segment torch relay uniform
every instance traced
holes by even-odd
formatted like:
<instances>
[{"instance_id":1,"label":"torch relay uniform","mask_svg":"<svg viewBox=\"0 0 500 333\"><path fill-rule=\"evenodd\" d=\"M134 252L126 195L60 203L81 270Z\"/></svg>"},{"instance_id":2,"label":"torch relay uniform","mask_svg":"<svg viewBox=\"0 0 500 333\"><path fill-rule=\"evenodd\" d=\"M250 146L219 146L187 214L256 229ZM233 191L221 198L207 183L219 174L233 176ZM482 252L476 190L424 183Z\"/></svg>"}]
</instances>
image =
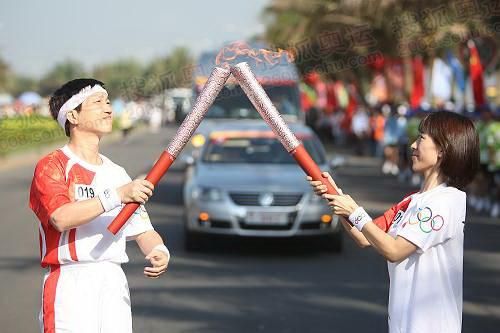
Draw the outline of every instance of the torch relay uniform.
<instances>
[{"instance_id":1,"label":"torch relay uniform","mask_svg":"<svg viewBox=\"0 0 500 333\"><path fill-rule=\"evenodd\" d=\"M153 229L148 215L143 206L133 215L127 225L115 236L106 229L122 207L116 208L102 214L90 222L67 231L59 232L52 225L49 220L52 213L58 208L68 203L92 198L107 188L116 188L132 181L125 170L101 154L102 165L94 165L84 161L74 154L68 147L64 146L41 159L36 166L30 192L30 206L39 219L39 231L41 266L47 269L43 283L42 305L39 318L41 332L132 332L132 325L128 284L120 264L128 262L126 241L139 234Z\"/></svg>"},{"instance_id":2,"label":"torch relay uniform","mask_svg":"<svg viewBox=\"0 0 500 333\"><path fill-rule=\"evenodd\" d=\"M461 333L462 307L463 247L466 210L466 194L453 187L442 184L430 190L410 195L394 206L374 222L394 238L401 236L417 246L417 250L406 259L396 263L387 262L390 278L389 305L389 333Z\"/></svg>"}]
</instances>

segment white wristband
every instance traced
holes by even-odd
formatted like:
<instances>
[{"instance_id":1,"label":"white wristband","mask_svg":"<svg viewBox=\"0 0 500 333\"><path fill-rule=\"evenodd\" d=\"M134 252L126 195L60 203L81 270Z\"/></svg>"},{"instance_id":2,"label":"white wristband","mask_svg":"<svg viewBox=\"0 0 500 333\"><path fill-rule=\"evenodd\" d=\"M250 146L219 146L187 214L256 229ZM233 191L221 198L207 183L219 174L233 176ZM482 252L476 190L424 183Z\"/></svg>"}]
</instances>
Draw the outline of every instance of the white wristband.
<instances>
[{"instance_id":1,"label":"white wristband","mask_svg":"<svg viewBox=\"0 0 500 333\"><path fill-rule=\"evenodd\" d=\"M121 205L121 200L116 189L107 188L102 191L98 194L98 197L105 211L106 212L110 211L117 207Z\"/></svg>"},{"instance_id":2,"label":"white wristband","mask_svg":"<svg viewBox=\"0 0 500 333\"><path fill-rule=\"evenodd\" d=\"M155 246L152 250L158 250L165 253L167 256L168 257L170 258L170 253L167 247L163 244L159 244Z\"/></svg>"},{"instance_id":3,"label":"white wristband","mask_svg":"<svg viewBox=\"0 0 500 333\"><path fill-rule=\"evenodd\" d=\"M354 226L360 231L361 231L365 224L371 221L372 221L372 219L366 212L363 207L359 206L349 217L349 220L353 226Z\"/></svg>"}]
</instances>

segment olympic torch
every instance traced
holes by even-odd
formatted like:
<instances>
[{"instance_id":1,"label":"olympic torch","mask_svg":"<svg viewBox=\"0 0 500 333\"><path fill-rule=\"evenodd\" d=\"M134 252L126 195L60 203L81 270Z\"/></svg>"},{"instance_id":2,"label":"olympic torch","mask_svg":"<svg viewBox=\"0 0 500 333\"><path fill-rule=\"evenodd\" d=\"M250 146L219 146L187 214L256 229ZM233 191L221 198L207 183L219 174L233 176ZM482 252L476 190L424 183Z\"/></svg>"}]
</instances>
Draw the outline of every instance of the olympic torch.
<instances>
[{"instance_id":1,"label":"olympic torch","mask_svg":"<svg viewBox=\"0 0 500 333\"><path fill-rule=\"evenodd\" d=\"M231 73L239 83L245 93L261 116L268 124L285 148L294 158L307 175L311 176L314 180L318 180L327 186L327 192L330 194L337 194L335 188L321 175L321 171L302 144L296 137L288 127L262 87L259 83L246 62L243 62L231 67Z\"/></svg>"},{"instance_id":2,"label":"olympic torch","mask_svg":"<svg viewBox=\"0 0 500 333\"><path fill-rule=\"evenodd\" d=\"M165 151L163 152L146 177L147 180L156 185L162 177L168 170L178 155L187 143L198 126L211 105L222 89L230 74L230 70L219 67L215 67L199 95L192 110L187 116L178 129L176 134L170 142ZM108 230L114 234L118 232L140 205L139 203L127 203L108 227Z\"/></svg>"}]
</instances>

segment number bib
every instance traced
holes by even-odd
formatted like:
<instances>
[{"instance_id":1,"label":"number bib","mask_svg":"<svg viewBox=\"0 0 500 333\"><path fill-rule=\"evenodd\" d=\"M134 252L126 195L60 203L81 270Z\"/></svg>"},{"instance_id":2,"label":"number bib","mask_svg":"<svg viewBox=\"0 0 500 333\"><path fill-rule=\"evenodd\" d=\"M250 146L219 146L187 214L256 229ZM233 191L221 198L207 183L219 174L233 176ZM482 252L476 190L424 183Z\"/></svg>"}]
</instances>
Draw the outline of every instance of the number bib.
<instances>
[{"instance_id":1,"label":"number bib","mask_svg":"<svg viewBox=\"0 0 500 333\"><path fill-rule=\"evenodd\" d=\"M95 197L96 194L93 186L82 184L75 184L75 201L84 200L90 199Z\"/></svg>"}]
</instances>

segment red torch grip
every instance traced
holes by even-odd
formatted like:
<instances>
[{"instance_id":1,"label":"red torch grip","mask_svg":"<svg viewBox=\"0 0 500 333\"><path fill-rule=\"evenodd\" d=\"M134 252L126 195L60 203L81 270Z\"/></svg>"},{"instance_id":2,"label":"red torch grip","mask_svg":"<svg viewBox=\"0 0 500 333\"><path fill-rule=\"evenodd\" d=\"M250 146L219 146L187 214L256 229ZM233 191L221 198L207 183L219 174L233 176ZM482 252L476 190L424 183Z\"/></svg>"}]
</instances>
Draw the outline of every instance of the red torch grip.
<instances>
[{"instance_id":1,"label":"red torch grip","mask_svg":"<svg viewBox=\"0 0 500 333\"><path fill-rule=\"evenodd\" d=\"M302 144L300 144L297 148L290 152L291 154L301 167L307 175L312 177L314 181L315 180L320 180L323 184L327 186L327 193L332 194L338 194L334 187L330 184L329 180L325 178L320 174L322 173L317 164L316 164Z\"/></svg>"},{"instance_id":2,"label":"red torch grip","mask_svg":"<svg viewBox=\"0 0 500 333\"><path fill-rule=\"evenodd\" d=\"M156 186L161 178L168 170L176 158L174 157L166 151L164 151L158 160L154 165L148 174L145 179L151 182ZM136 210L141 204L135 203L127 203L119 213L108 227L108 229L111 233L115 234L121 229Z\"/></svg>"}]
</instances>

